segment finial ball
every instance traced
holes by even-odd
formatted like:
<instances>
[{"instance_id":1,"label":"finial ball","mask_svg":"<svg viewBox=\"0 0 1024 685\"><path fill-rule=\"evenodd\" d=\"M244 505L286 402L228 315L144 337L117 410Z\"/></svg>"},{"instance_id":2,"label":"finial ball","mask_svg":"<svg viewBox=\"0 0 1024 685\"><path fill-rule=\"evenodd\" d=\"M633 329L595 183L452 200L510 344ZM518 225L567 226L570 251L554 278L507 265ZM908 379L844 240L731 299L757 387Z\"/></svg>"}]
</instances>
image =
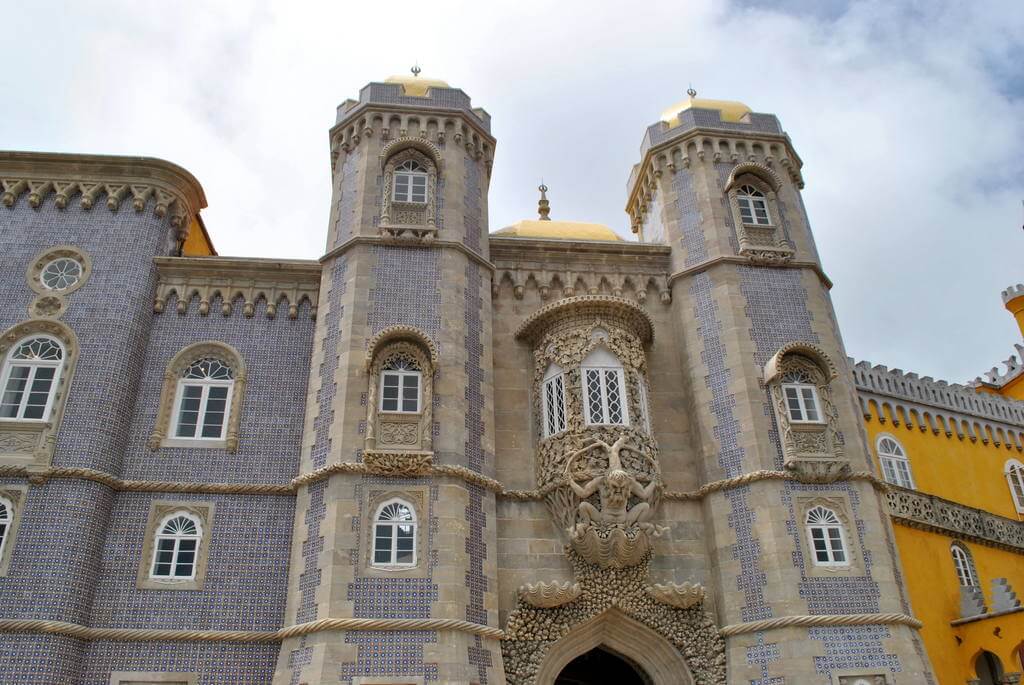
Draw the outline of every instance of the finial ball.
<instances>
[{"instance_id":1,"label":"finial ball","mask_svg":"<svg viewBox=\"0 0 1024 685\"><path fill-rule=\"evenodd\" d=\"M415 76L413 77L418 77L419 73L422 71L420 67L416 63L411 69L411 73Z\"/></svg>"},{"instance_id":2,"label":"finial ball","mask_svg":"<svg viewBox=\"0 0 1024 685\"><path fill-rule=\"evenodd\" d=\"M538 186L538 190L543 193L545 193L548 191L548 187L542 182L540 186Z\"/></svg>"},{"instance_id":3,"label":"finial ball","mask_svg":"<svg viewBox=\"0 0 1024 685\"><path fill-rule=\"evenodd\" d=\"M688 88L687 93L691 98L696 97L697 93L697 91L691 87Z\"/></svg>"}]
</instances>

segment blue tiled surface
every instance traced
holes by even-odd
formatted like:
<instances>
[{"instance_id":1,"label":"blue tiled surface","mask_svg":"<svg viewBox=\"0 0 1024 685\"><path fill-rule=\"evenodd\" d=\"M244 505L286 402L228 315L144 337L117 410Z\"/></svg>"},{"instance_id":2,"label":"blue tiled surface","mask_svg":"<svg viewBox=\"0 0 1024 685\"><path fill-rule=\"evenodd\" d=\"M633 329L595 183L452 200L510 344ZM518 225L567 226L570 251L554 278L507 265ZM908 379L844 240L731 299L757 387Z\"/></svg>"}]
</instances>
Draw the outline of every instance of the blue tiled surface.
<instances>
[{"instance_id":1,"label":"blue tiled surface","mask_svg":"<svg viewBox=\"0 0 1024 685\"><path fill-rule=\"evenodd\" d=\"M708 253L702 224L703 220L694 186L693 176L687 169L680 169L673 177L676 195L676 209L679 219L679 224L682 235L680 245L684 255L684 266L690 266L705 261L708 257Z\"/></svg>"}]
</instances>

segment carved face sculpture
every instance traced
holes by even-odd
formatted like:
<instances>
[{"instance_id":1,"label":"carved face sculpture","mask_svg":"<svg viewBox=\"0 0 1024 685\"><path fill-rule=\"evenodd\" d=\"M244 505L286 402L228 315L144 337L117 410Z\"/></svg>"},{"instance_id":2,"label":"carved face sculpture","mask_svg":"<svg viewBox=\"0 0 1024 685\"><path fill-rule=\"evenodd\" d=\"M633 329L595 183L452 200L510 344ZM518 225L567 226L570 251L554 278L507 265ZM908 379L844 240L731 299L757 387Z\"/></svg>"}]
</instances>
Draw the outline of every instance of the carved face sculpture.
<instances>
[{"instance_id":1,"label":"carved face sculpture","mask_svg":"<svg viewBox=\"0 0 1024 685\"><path fill-rule=\"evenodd\" d=\"M624 507L627 504L630 491L631 477L626 471L619 469L615 469L608 474L605 481L606 499L609 506L616 508Z\"/></svg>"}]
</instances>

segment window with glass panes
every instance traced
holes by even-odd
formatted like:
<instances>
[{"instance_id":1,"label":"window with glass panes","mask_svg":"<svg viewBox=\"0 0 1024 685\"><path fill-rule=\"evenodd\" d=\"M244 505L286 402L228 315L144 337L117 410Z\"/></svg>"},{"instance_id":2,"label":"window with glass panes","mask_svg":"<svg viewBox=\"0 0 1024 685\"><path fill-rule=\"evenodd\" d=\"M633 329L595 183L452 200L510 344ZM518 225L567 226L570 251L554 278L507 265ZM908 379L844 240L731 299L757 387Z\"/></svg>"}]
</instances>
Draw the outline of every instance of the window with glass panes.
<instances>
[{"instance_id":1,"label":"window with glass panes","mask_svg":"<svg viewBox=\"0 0 1024 685\"><path fill-rule=\"evenodd\" d=\"M21 341L12 348L4 365L0 380L3 393L0 397L0 419L18 419L42 421L48 418L64 358L64 349L57 340L44 336L38 336Z\"/></svg>"},{"instance_id":2,"label":"window with glass panes","mask_svg":"<svg viewBox=\"0 0 1024 685\"><path fill-rule=\"evenodd\" d=\"M910 488L914 487L911 473L910 464L901 445L894 439L886 436L879 438L877 448L885 480L901 487Z\"/></svg>"},{"instance_id":3,"label":"window with glass panes","mask_svg":"<svg viewBox=\"0 0 1024 685\"><path fill-rule=\"evenodd\" d=\"M158 529L156 535L151 576L155 578L178 579L186 580L195 578L197 559L201 537L201 527L199 521L192 515L185 513L176 513L167 518Z\"/></svg>"},{"instance_id":4,"label":"window with glass panes","mask_svg":"<svg viewBox=\"0 0 1024 685\"><path fill-rule=\"evenodd\" d=\"M823 422L817 390L812 378L805 371L794 371L783 375L782 390L788 415L791 422L798 423L819 423Z\"/></svg>"},{"instance_id":5,"label":"window with glass panes","mask_svg":"<svg viewBox=\"0 0 1024 685\"><path fill-rule=\"evenodd\" d=\"M381 566L411 566L416 564L416 521L412 506L400 500L392 500L384 504L379 508L374 525L373 564Z\"/></svg>"},{"instance_id":6,"label":"window with glass panes","mask_svg":"<svg viewBox=\"0 0 1024 685\"><path fill-rule=\"evenodd\" d=\"M12 503L8 500L4 498L0 498L0 559L2 561L10 529L13 522L14 510Z\"/></svg>"},{"instance_id":7,"label":"window with glass panes","mask_svg":"<svg viewBox=\"0 0 1024 685\"><path fill-rule=\"evenodd\" d=\"M382 368L380 382L380 410L385 412L418 413L420 409L420 390L422 374L418 364L414 358L408 355L403 354L390 357Z\"/></svg>"},{"instance_id":8,"label":"window with glass panes","mask_svg":"<svg viewBox=\"0 0 1024 685\"><path fill-rule=\"evenodd\" d=\"M744 185L737 190L737 199L743 224L767 226L771 225L766 198L762 192L749 185Z\"/></svg>"},{"instance_id":9,"label":"window with glass panes","mask_svg":"<svg viewBox=\"0 0 1024 685\"><path fill-rule=\"evenodd\" d=\"M958 544L951 545L951 553L954 563L956 573L961 586L970 587L974 587L978 586L977 574L970 554L965 548Z\"/></svg>"},{"instance_id":10,"label":"window with glass panes","mask_svg":"<svg viewBox=\"0 0 1024 685\"><path fill-rule=\"evenodd\" d=\"M394 202L426 203L427 197L427 171L414 160L407 160L396 168L394 174Z\"/></svg>"},{"instance_id":11,"label":"window with glass panes","mask_svg":"<svg viewBox=\"0 0 1024 685\"><path fill-rule=\"evenodd\" d=\"M566 430L566 420L564 382L564 374L558 366L552 365L546 374L543 383L542 393L543 409L543 435L547 437Z\"/></svg>"},{"instance_id":12,"label":"window with glass panes","mask_svg":"<svg viewBox=\"0 0 1024 685\"><path fill-rule=\"evenodd\" d=\"M582 367L583 376L586 420L588 424L628 424L627 412L624 400L624 391L623 372L621 368Z\"/></svg>"},{"instance_id":13,"label":"window with glass panes","mask_svg":"<svg viewBox=\"0 0 1024 685\"><path fill-rule=\"evenodd\" d=\"M1009 460L1005 466L1005 474L1014 504L1018 512L1024 513L1024 464L1016 460Z\"/></svg>"},{"instance_id":14,"label":"window with glass panes","mask_svg":"<svg viewBox=\"0 0 1024 685\"><path fill-rule=\"evenodd\" d=\"M836 566L848 564L845 541L841 523L835 512L825 507L815 506L808 511L805 521L811 546L814 564L824 566Z\"/></svg>"},{"instance_id":15,"label":"window with glass panes","mask_svg":"<svg viewBox=\"0 0 1024 685\"><path fill-rule=\"evenodd\" d=\"M232 391L234 383L234 373L231 367L217 358L207 357L195 361L187 367L179 383L176 409L174 437L186 439L223 439L225 435Z\"/></svg>"}]
</instances>

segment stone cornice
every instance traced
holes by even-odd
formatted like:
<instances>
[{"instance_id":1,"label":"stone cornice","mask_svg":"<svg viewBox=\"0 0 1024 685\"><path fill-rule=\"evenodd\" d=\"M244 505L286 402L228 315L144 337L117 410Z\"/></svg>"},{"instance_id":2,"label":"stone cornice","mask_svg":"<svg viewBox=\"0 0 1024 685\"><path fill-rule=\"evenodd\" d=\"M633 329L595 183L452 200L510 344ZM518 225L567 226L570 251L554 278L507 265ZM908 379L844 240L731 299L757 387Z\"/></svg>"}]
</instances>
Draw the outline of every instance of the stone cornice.
<instances>
[{"instance_id":1,"label":"stone cornice","mask_svg":"<svg viewBox=\"0 0 1024 685\"><path fill-rule=\"evenodd\" d=\"M1024 554L1024 521L1017 521L921 492L892 486L887 496L890 514L894 521L906 526L968 540L1008 551Z\"/></svg>"},{"instance_id":2,"label":"stone cornice","mask_svg":"<svg viewBox=\"0 0 1024 685\"><path fill-rule=\"evenodd\" d=\"M493 273L495 269L494 264L476 252L468 248L460 242L449 240L432 240L429 244L421 243L414 243L407 246L424 249L447 248L461 252L475 262ZM345 241L322 256L318 261L322 264L343 254L357 245L382 245L393 246L397 244L378 236L356 236Z\"/></svg>"},{"instance_id":3,"label":"stone cornice","mask_svg":"<svg viewBox=\"0 0 1024 685\"><path fill-rule=\"evenodd\" d=\"M162 313L171 294L177 296L177 312L184 315L196 295L200 298L199 310L202 315L210 314L210 304L216 296L221 298L221 313L226 316L231 314L234 301L240 297L244 299L243 313L247 318L254 315L256 302L261 299L267 302L266 316L273 319L282 303L287 305L288 317L295 319L298 315L298 308L304 300L310 302L310 316L315 319L322 266L318 262L310 260L276 260L217 257L158 257L154 259L157 270L158 280L154 311Z\"/></svg>"},{"instance_id":4,"label":"stone cornice","mask_svg":"<svg viewBox=\"0 0 1024 685\"><path fill-rule=\"evenodd\" d=\"M123 201L130 199L135 212L143 211L150 199L154 199L153 212L158 217L168 216L180 239L186 238L191 221L207 203L202 187L192 174L177 165L156 158L77 154L0 151L0 203L7 207L14 207L20 196L27 193L29 206L38 208L49 195L54 194L56 206L62 210L76 195L83 209L91 209L101 196L106 196L106 208L116 212Z\"/></svg>"},{"instance_id":5,"label":"stone cornice","mask_svg":"<svg viewBox=\"0 0 1024 685\"><path fill-rule=\"evenodd\" d=\"M667 278L670 287L679 279L708 269L721 264L734 264L748 266L762 266L772 268L807 269L813 271L819 280L826 289L831 289L833 284L817 262L795 261L764 262L747 257L735 255L726 255L712 258L673 273Z\"/></svg>"}]
</instances>

